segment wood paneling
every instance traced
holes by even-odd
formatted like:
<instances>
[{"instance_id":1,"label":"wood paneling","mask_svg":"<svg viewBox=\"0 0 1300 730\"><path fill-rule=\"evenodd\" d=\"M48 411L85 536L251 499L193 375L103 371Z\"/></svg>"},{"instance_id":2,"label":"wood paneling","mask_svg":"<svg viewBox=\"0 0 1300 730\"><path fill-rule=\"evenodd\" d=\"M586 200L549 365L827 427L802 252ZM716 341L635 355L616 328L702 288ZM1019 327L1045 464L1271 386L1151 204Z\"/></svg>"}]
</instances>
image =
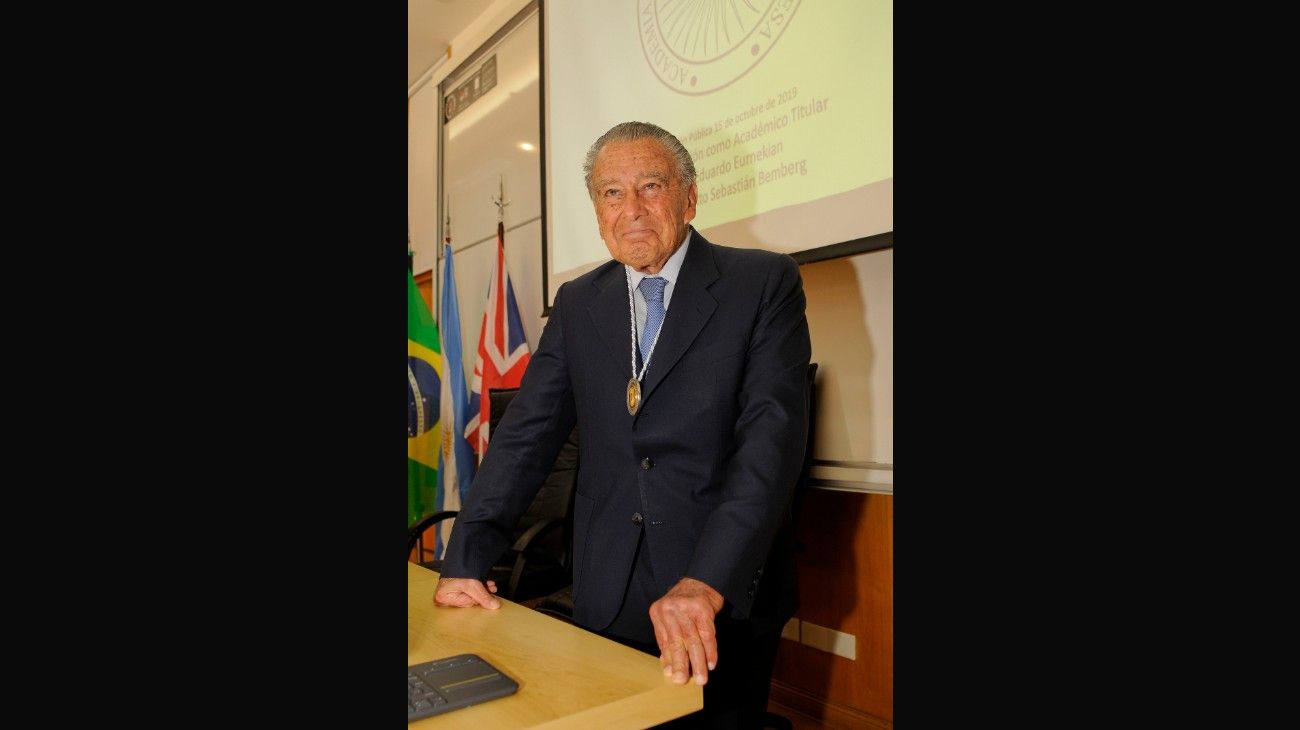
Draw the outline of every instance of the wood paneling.
<instances>
[{"instance_id":1,"label":"wood paneling","mask_svg":"<svg viewBox=\"0 0 1300 730\"><path fill-rule=\"evenodd\" d=\"M432 270L429 270L414 276L414 278L417 288L432 312L433 292L433 279ZM455 255L452 260L455 260Z\"/></svg>"},{"instance_id":2,"label":"wood paneling","mask_svg":"<svg viewBox=\"0 0 1300 730\"><path fill-rule=\"evenodd\" d=\"M892 495L864 494L812 489L806 494L798 526L800 585L800 608L795 617L856 636L856 659L852 660L783 639L778 654L773 683L773 698L835 725L847 727L893 727L892 540Z\"/></svg>"},{"instance_id":3,"label":"wood paneling","mask_svg":"<svg viewBox=\"0 0 1300 730\"><path fill-rule=\"evenodd\" d=\"M795 730L799 730L800 722L828 730L893 730L892 722L863 713L853 708L828 702L823 698L773 680L768 710L789 718Z\"/></svg>"}]
</instances>

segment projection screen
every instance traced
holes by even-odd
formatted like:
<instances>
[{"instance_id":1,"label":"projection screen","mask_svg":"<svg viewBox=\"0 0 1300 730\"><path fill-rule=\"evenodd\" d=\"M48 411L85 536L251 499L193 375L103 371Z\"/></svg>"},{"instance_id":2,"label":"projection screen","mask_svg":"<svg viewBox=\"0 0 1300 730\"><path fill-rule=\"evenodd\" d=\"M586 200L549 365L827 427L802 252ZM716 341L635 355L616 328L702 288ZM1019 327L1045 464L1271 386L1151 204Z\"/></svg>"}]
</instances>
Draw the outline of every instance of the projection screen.
<instances>
[{"instance_id":1,"label":"projection screen","mask_svg":"<svg viewBox=\"0 0 1300 730\"><path fill-rule=\"evenodd\" d=\"M561 0L543 5L544 29L547 243L545 306L549 308L560 285L608 260L582 179L581 163L590 144L613 124L630 120L653 122L677 135L691 152L697 168L698 212L693 225L714 242L793 254L892 231L892 0Z\"/></svg>"}]
</instances>

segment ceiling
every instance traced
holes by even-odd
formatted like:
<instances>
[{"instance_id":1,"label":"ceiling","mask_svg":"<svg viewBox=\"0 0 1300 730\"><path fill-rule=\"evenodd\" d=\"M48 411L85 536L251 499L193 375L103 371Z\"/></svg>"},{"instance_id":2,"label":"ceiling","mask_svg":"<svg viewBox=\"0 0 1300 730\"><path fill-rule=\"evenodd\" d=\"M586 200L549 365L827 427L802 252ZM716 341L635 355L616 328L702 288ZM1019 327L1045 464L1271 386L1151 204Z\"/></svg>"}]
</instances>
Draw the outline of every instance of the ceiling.
<instances>
[{"instance_id":1,"label":"ceiling","mask_svg":"<svg viewBox=\"0 0 1300 730\"><path fill-rule=\"evenodd\" d=\"M408 0L408 88L414 84L446 51L452 40L468 26L492 4L494 0ZM462 57L474 49L455 49L456 53Z\"/></svg>"}]
</instances>

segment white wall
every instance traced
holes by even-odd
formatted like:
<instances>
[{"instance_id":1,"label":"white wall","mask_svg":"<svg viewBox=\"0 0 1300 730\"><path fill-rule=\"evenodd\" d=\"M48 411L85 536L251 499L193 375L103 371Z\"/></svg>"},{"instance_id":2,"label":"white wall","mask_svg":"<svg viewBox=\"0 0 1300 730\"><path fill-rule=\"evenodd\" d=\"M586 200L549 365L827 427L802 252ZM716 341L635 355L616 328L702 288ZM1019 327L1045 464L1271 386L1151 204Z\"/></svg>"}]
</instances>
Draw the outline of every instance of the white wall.
<instances>
[{"instance_id":1,"label":"white wall","mask_svg":"<svg viewBox=\"0 0 1300 730\"><path fill-rule=\"evenodd\" d=\"M467 382L472 378L489 279L494 264L497 210L492 203L504 177L505 197L510 203L505 214L505 244L507 263L529 346L535 350L542 328L540 193L539 152L520 150L516 145L521 140L502 122L529 118L535 128L539 117L537 79L539 75L535 47L525 55L505 42L497 53L498 85L446 125L447 144L438 150L440 85L505 24L528 5L530 0L500 0L452 42L452 56L410 100L408 172L408 204L415 274L435 271L435 313L440 308L442 267L441 248L447 201L450 197L451 234L461 320L462 352ZM537 34L538 22L534 17L510 34ZM438 182L439 150L445 169L441 189ZM484 119L485 110L497 112ZM540 149L541 139L530 140Z\"/></svg>"},{"instance_id":2,"label":"white wall","mask_svg":"<svg viewBox=\"0 0 1300 730\"><path fill-rule=\"evenodd\" d=\"M408 126L408 221L414 258L413 271L418 274L435 267L435 256L438 249L439 224L437 219L441 206L437 205L439 194L437 179L438 149L439 143L437 126L438 104L438 93L436 84L429 83L409 99Z\"/></svg>"},{"instance_id":3,"label":"white wall","mask_svg":"<svg viewBox=\"0 0 1300 730\"><path fill-rule=\"evenodd\" d=\"M819 363L819 409L814 454L821 459L893 464L893 249L802 265L812 346L812 360ZM872 480L884 479L877 473Z\"/></svg>"},{"instance_id":4,"label":"white wall","mask_svg":"<svg viewBox=\"0 0 1300 730\"><path fill-rule=\"evenodd\" d=\"M527 4L532 0L497 0L476 20L452 40L449 58L436 69L431 78L410 100L408 119L408 213L411 222L412 248L415 252L414 273L419 274L434 268L436 252L441 242L436 228L428 229L426 221L436 221L441 207L436 181L438 85ZM433 146L422 151L417 159L416 144Z\"/></svg>"}]
</instances>

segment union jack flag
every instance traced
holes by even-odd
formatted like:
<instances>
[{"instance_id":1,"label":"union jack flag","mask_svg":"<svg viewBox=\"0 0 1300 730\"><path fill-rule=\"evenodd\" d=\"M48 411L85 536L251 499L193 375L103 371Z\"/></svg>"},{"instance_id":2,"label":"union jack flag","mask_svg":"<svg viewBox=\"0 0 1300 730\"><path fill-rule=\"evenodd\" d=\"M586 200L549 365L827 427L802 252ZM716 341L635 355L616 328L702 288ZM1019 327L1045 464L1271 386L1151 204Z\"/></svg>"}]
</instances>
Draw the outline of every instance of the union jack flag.
<instances>
[{"instance_id":1,"label":"union jack flag","mask_svg":"<svg viewBox=\"0 0 1300 730\"><path fill-rule=\"evenodd\" d=\"M484 396L491 389L518 387L530 359L530 353L506 265L504 250L504 225L499 221L497 229L498 246L495 267L490 281L469 399L469 408L472 418L466 425L465 436L477 454L477 461L481 463L489 441L490 399Z\"/></svg>"}]
</instances>

